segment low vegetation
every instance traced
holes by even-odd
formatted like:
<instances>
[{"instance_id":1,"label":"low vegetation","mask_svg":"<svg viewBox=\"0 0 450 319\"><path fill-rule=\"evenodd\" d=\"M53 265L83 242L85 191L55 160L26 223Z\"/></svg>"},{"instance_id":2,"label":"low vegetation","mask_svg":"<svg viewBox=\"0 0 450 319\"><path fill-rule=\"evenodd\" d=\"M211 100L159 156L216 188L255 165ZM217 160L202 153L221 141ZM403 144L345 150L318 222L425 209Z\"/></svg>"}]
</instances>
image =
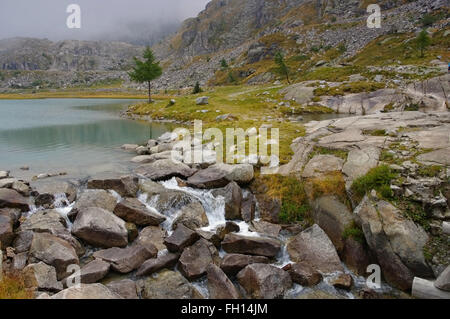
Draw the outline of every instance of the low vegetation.
<instances>
[{"instance_id":1,"label":"low vegetation","mask_svg":"<svg viewBox=\"0 0 450 319\"><path fill-rule=\"evenodd\" d=\"M383 198L391 198L393 194L390 185L392 180L396 178L396 174L391 170L389 166L385 165L381 165L374 168L370 169L367 174L356 179L354 181L351 187L352 192L359 198L362 198L364 195L372 190L376 190Z\"/></svg>"},{"instance_id":2,"label":"low vegetation","mask_svg":"<svg viewBox=\"0 0 450 319\"><path fill-rule=\"evenodd\" d=\"M0 281L0 299L33 299L33 292L26 288L25 285L23 276L19 273L5 273Z\"/></svg>"}]
</instances>

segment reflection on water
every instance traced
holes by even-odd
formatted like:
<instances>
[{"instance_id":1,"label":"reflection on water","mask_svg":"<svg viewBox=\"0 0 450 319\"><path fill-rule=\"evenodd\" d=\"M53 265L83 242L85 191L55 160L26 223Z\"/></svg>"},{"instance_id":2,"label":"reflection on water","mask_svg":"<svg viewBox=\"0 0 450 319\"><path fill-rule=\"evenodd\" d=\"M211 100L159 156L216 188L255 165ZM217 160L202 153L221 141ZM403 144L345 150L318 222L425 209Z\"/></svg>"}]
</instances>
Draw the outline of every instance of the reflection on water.
<instances>
[{"instance_id":1,"label":"reflection on water","mask_svg":"<svg viewBox=\"0 0 450 319\"><path fill-rule=\"evenodd\" d=\"M129 169L127 165L131 155L119 149L122 144L129 143L142 143L151 138L156 138L169 129L166 125L155 123L148 123L119 119L119 112L135 101L131 100L85 99L47 99L43 100L0 100L0 169L10 170L18 176L24 176L45 172L63 170L72 175L82 176L107 171L125 171ZM22 166L28 166L32 169L28 173L18 170Z\"/></svg>"}]
</instances>

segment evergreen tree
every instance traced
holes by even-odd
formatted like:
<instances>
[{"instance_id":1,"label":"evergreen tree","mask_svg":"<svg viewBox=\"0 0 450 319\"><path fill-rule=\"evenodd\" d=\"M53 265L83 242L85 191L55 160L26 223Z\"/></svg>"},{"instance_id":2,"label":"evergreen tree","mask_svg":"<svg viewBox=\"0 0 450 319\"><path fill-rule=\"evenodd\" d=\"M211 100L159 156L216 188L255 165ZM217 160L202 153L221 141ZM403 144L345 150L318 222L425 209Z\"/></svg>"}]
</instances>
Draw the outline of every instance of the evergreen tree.
<instances>
[{"instance_id":1,"label":"evergreen tree","mask_svg":"<svg viewBox=\"0 0 450 319\"><path fill-rule=\"evenodd\" d=\"M223 58L220 63L221 63L221 67L225 69L228 68L228 65L225 59Z\"/></svg>"},{"instance_id":2,"label":"evergreen tree","mask_svg":"<svg viewBox=\"0 0 450 319\"><path fill-rule=\"evenodd\" d=\"M202 90L198 81L197 81L192 92L192 94L197 94L202 92Z\"/></svg>"},{"instance_id":3,"label":"evergreen tree","mask_svg":"<svg viewBox=\"0 0 450 319\"><path fill-rule=\"evenodd\" d=\"M420 50L420 57L423 58L425 49L429 46L431 42L430 38L427 33L425 29L419 33L419 34L416 39L417 48Z\"/></svg>"},{"instance_id":4,"label":"evergreen tree","mask_svg":"<svg viewBox=\"0 0 450 319\"><path fill-rule=\"evenodd\" d=\"M286 77L288 84L290 84L289 73L289 69L284 60L284 57L282 53L281 52L277 52L275 55L275 62L278 66L278 72L282 75Z\"/></svg>"},{"instance_id":5,"label":"evergreen tree","mask_svg":"<svg viewBox=\"0 0 450 319\"><path fill-rule=\"evenodd\" d=\"M129 74L130 78L134 81L140 83L148 83L148 91L149 103L153 102L152 101L151 96L151 82L158 78L162 75L162 69L157 60L156 62L153 52L148 46L145 50L143 55L144 61L142 61L135 57L134 58L135 67L133 69Z\"/></svg>"}]
</instances>

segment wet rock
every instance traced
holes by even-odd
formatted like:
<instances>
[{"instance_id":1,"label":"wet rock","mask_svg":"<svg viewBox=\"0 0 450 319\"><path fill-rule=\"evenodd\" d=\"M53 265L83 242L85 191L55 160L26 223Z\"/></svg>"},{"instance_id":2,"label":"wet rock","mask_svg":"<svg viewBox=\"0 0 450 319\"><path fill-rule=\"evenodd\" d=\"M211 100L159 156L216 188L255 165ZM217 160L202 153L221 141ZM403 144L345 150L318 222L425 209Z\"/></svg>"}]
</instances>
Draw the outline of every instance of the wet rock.
<instances>
[{"instance_id":1,"label":"wet rock","mask_svg":"<svg viewBox=\"0 0 450 319\"><path fill-rule=\"evenodd\" d=\"M51 299L122 299L122 297L108 289L107 287L99 283L93 284L81 284L80 287L74 286L63 290L52 296Z\"/></svg>"},{"instance_id":2,"label":"wet rock","mask_svg":"<svg viewBox=\"0 0 450 319\"><path fill-rule=\"evenodd\" d=\"M359 275L364 276L367 274L366 270L368 265L370 264L371 257L368 251L367 245L358 241L353 238L349 237L350 238L346 238L342 255L342 258L347 267Z\"/></svg>"},{"instance_id":3,"label":"wet rock","mask_svg":"<svg viewBox=\"0 0 450 319\"><path fill-rule=\"evenodd\" d=\"M161 193L167 191L165 187L159 183L149 180L144 180L139 186L140 191L144 193L147 193L148 196L151 197L154 195L160 194Z\"/></svg>"},{"instance_id":4,"label":"wet rock","mask_svg":"<svg viewBox=\"0 0 450 319\"><path fill-rule=\"evenodd\" d=\"M218 248L220 247L221 241L222 239L218 236L216 232L211 231L207 231L199 229L195 231L197 232L197 234L202 238L203 238L208 241L209 241Z\"/></svg>"},{"instance_id":5,"label":"wet rock","mask_svg":"<svg viewBox=\"0 0 450 319\"><path fill-rule=\"evenodd\" d=\"M272 239L260 238L244 236L231 233L227 234L222 242L222 247L226 252L231 253L235 253L257 255L269 257L275 257L279 252L281 248L281 245L279 241Z\"/></svg>"},{"instance_id":6,"label":"wet rock","mask_svg":"<svg viewBox=\"0 0 450 319\"><path fill-rule=\"evenodd\" d=\"M447 291L450 291L450 266L447 266L445 270L439 275L437 279L434 283L434 286L439 289Z\"/></svg>"},{"instance_id":7,"label":"wet rock","mask_svg":"<svg viewBox=\"0 0 450 319\"><path fill-rule=\"evenodd\" d=\"M137 242L141 243L144 247L145 246L149 244L153 244L158 250L159 251L166 249L166 247L164 243L164 240L167 235L166 231L160 227L152 226L148 226L141 230L137 239Z\"/></svg>"},{"instance_id":8,"label":"wet rock","mask_svg":"<svg viewBox=\"0 0 450 319\"><path fill-rule=\"evenodd\" d=\"M317 271L312 268L312 267L305 263L293 263L288 271L291 278L293 282L297 283L303 286L313 286L319 283L322 279L322 275Z\"/></svg>"},{"instance_id":9,"label":"wet rock","mask_svg":"<svg viewBox=\"0 0 450 319\"><path fill-rule=\"evenodd\" d=\"M216 233L220 241L222 241L225 237L227 234L240 231L240 228L236 223L232 222L226 222L226 224L218 227L217 226Z\"/></svg>"},{"instance_id":10,"label":"wet rock","mask_svg":"<svg viewBox=\"0 0 450 319\"><path fill-rule=\"evenodd\" d=\"M165 268L174 268L177 263L180 256L178 253L172 253L168 252L163 254L158 255L156 258L152 258L147 260L141 265L136 274L138 276L143 276L150 275L161 270Z\"/></svg>"},{"instance_id":11,"label":"wet rock","mask_svg":"<svg viewBox=\"0 0 450 319\"><path fill-rule=\"evenodd\" d=\"M146 226L150 225L157 226L167 219L162 215L155 211L150 210L141 202L135 198L123 198L116 206L114 210L114 214L126 221L131 222L137 225L142 226Z\"/></svg>"},{"instance_id":12,"label":"wet rock","mask_svg":"<svg viewBox=\"0 0 450 319\"><path fill-rule=\"evenodd\" d=\"M110 269L110 264L107 262L103 261L99 259L95 259L84 266L81 269L80 277L81 283L88 284L97 282L105 277L108 273Z\"/></svg>"},{"instance_id":13,"label":"wet rock","mask_svg":"<svg viewBox=\"0 0 450 319\"><path fill-rule=\"evenodd\" d=\"M249 191L245 191L244 193L243 191L243 198L241 208L241 217L244 221L249 222L255 218L256 206L256 199L254 195L250 192Z\"/></svg>"},{"instance_id":14,"label":"wet rock","mask_svg":"<svg viewBox=\"0 0 450 319\"><path fill-rule=\"evenodd\" d=\"M139 235L138 229L137 228L135 224L127 222L126 224L125 222L125 226L127 230L128 236L128 242L130 243L134 241Z\"/></svg>"},{"instance_id":15,"label":"wet rock","mask_svg":"<svg viewBox=\"0 0 450 319\"><path fill-rule=\"evenodd\" d=\"M0 179L3 179L9 177L9 171L0 171Z\"/></svg>"},{"instance_id":16,"label":"wet rock","mask_svg":"<svg viewBox=\"0 0 450 319\"><path fill-rule=\"evenodd\" d=\"M341 274L331 280L331 285L335 287L336 288L347 290L350 290L352 286L353 282L351 275L347 274Z\"/></svg>"},{"instance_id":17,"label":"wet rock","mask_svg":"<svg viewBox=\"0 0 450 319\"><path fill-rule=\"evenodd\" d=\"M181 252L185 248L191 245L199 239L199 235L192 230L181 224L180 224L171 235L164 240L164 243L170 252Z\"/></svg>"},{"instance_id":18,"label":"wet rock","mask_svg":"<svg viewBox=\"0 0 450 319\"><path fill-rule=\"evenodd\" d=\"M316 155L308 162L303 171L302 177L307 178L316 177L328 173L342 170L343 163L342 159L332 155Z\"/></svg>"},{"instance_id":19,"label":"wet rock","mask_svg":"<svg viewBox=\"0 0 450 319\"><path fill-rule=\"evenodd\" d=\"M342 234L346 228L352 225L353 217L347 206L342 203L334 196L325 196L317 199L314 203L313 219L315 223L319 225L325 232L331 240L337 251L342 253L344 246L344 239Z\"/></svg>"},{"instance_id":20,"label":"wet rock","mask_svg":"<svg viewBox=\"0 0 450 319\"><path fill-rule=\"evenodd\" d=\"M181 255L178 268L181 273L189 280L193 280L199 278L204 275L209 264L217 262L218 254L217 250L213 244L203 239L200 239L191 246L186 248Z\"/></svg>"},{"instance_id":21,"label":"wet rock","mask_svg":"<svg viewBox=\"0 0 450 319\"><path fill-rule=\"evenodd\" d=\"M210 299L239 299L240 296L238 291L231 281L226 275L219 267L214 264L210 264L206 269L207 273L207 283L209 294Z\"/></svg>"},{"instance_id":22,"label":"wet rock","mask_svg":"<svg viewBox=\"0 0 450 319\"><path fill-rule=\"evenodd\" d=\"M75 185L69 182L61 181L39 181L37 182L33 182L31 185L37 193L35 200L37 206L52 205L57 195L64 194L69 202L73 202L76 198L77 194L77 189Z\"/></svg>"},{"instance_id":23,"label":"wet rock","mask_svg":"<svg viewBox=\"0 0 450 319\"><path fill-rule=\"evenodd\" d=\"M135 169L135 173L142 175L154 181L167 180L173 177L177 177L185 179L189 177L194 174L197 170L191 168L185 164L171 159L161 159L149 164L145 164L140 166Z\"/></svg>"},{"instance_id":24,"label":"wet rock","mask_svg":"<svg viewBox=\"0 0 450 319\"><path fill-rule=\"evenodd\" d=\"M138 164L147 164L152 163L158 160L164 160L171 159L172 157L172 151L164 151L166 152L157 153L150 155L142 155L134 157L131 161Z\"/></svg>"},{"instance_id":25,"label":"wet rock","mask_svg":"<svg viewBox=\"0 0 450 319\"><path fill-rule=\"evenodd\" d=\"M95 252L93 256L106 262L110 263L112 269L120 273L128 273L134 270L139 268L147 259L155 257L157 255L157 251L156 247L150 244L144 247L142 244L137 243L132 245L125 248L119 248L115 247Z\"/></svg>"},{"instance_id":26,"label":"wet rock","mask_svg":"<svg viewBox=\"0 0 450 319\"><path fill-rule=\"evenodd\" d=\"M190 229L195 230L199 228L204 227L209 225L208 219L205 211L202 205L199 201L195 201L182 207L175 213L178 217L173 221L172 227L175 228L180 224L182 224Z\"/></svg>"},{"instance_id":27,"label":"wet rock","mask_svg":"<svg viewBox=\"0 0 450 319\"><path fill-rule=\"evenodd\" d=\"M187 205L195 202L199 202L195 197L183 191L171 190L165 190L157 195L157 196L154 200L154 206L157 211L163 213L161 214L170 215L177 210L178 210Z\"/></svg>"},{"instance_id":28,"label":"wet rock","mask_svg":"<svg viewBox=\"0 0 450 319\"><path fill-rule=\"evenodd\" d=\"M423 253L423 248L428 240L428 236L422 228L410 220L405 218L401 212L389 203L370 196L366 196L361 203L354 211L362 228L368 245L376 256L380 265L383 270L383 275L387 282L402 290L407 290L411 288L414 275L426 277L432 275L431 271L425 260Z\"/></svg>"},{"instance_id":29,"label":"wet rock","mask_svg":"<svg viewBox=\"0 0 450 319\"><path fill-rule=\"evenodd\" d=\"M0 247L6 247L10 246L10 245L14 239L15 236L13 226L13 221L9 215L0 215Z\"/></svg>"},{"instance_id":30,"label":"wet rock","mask_svg":"<svg viewBox=\"0 0 450 319\"><path fill-rule=\"evenodd\" d=\"M252 221L250 224L249 230L260 233L261 234L276 238L279 236L281 230L281 226L279 225L270 223L262 220L257 220L259 221Z\"/></svg>"},{"instance_id":31,"label":"wet rock","mask_svg":"<svg viewBox=\"0 0 450 319\"><path fill-rule=\"evenodd\" d=\"M242 201L243 197L241 188L239 187L237 183L233 181L226 186L222 189L214 190L213 193L214 197L221 196L225 199L225 218L229 220L241 219L241 213Z\"/></svg>"},{"instance_id":32,"label":"wet rock","mask_svg":"<svg viewBox=\"0 0 450 319\"><path fill-rule=\"evenodd\" d=\"M72 233L86 242L92 245L102 247L123 247L127 245L128 241L128 233L124 221L110 212L100 208L91 207L91 208L84 209L79 212L72 228Z\"/></svg>"},{"instance_id":33,"label":"wet rock","mask_svg":"<svg viewBox=\"0 0 450 319\"><path fill-rule=\"evenodd\" d=\"M61 282L58 282L55 268L44 263L44 262L40 262L35 264L31 264L27 266L23 269L24 281L26 288L33 288L55 292L60 291L63 289Z\"/></svg>"},{"instance_id":34,"label":"wet rock","mask_svg":"<svg viewBox=\"0 0 450 319\"><path fill-rule=\"evenodd\" d=\"M144 299L197 299L201 298L200 293L179 273L174 271L164 270L159 273L154 277L150 277L145 281L143 290L142 295Z\"/></svg>"},{"instance_id":35,"label":"wet rock","mask_svg":"<svg viewBox=\"0 0 450 319\"><path fill-rule=\"evenodd\" d=\"M19 193L16 191L11 189L1 188L0 191L0 208L17 208L21 210L23 212L29 211L29 204L27 199Z\"/></svg>"},{"instance_id":36,"label":"wet rock","mask_svg":"<svg viewBox=\"0 0 450 319\"><path fill-rule=\"evenodd\" d=\"M125 279L123 280L110 282L106 286L109 290L125 299L139 299L137 292L137 288L135 282L129 279Z\"/></svg>"},{"instance_id":37,"label":"wet rock","mask_svg":"<svg viewBox=\"0 0 450 319\"><path fill-rule=\"evenodd\" d=\"M66 241L53 235L45 233L35 233L32 240L29 253L30 262L35 262L42 261L49 265L55 266L58 280L60 280L70 274L67 271L67 266L79 263L78 257L74 248Z\"/></svg>"},{"instance_id":38,"label":"wet rock","mask_svg":"<svg viewBox=\"0 0 450 319\"><path fill-rule=\"evenodd\" d=\"M323 230L316 224L315 224L289 240L287 246L288 253L291 259L296 262L303 262L312 267L312 268L324 273L331 273L337 271L343 271L343 268L336 250L331 241Z\"/></svg>"},{"instance_id":39,"label":"wet rock","mask_svg":"<svg viewBox=\"0 0 450 319\"><path fill-rule=\"evenodd\" d=\"M91 189L87 189L82 192L71 211L68 216L73 221L76 217L79 211L85 209L89 207L96 207L104 209L112 212L116 206L117 200L112 194L107 191L103 190Z\"/></svg>"},{"instance_id":40,"label":"wet rock","mask_svg":"<svg viewBox=\"0 0 450 319\"><path fill-rule=\"evenodd\" d=\"M262 256L255 256L239 254L226 254L221 262L220 267L227 275L233 276L237 274L241 270L250 264L257 263L269 263L269 258Z\"/></svg>"},{"instance_id":41,"label":"wet rock","mask_svg":"<svg viewBox=\"0 0 450 319\"><path fill-rule=\"evenodd\" d=\"M271 265L255 263L257 264L251 264L247 266L236 275L240 285L245 289L248 296L255 299L274 299L283 298L285 293L292 285L291 279L288 273L283 270Z\"/></svg>"},{"instance_id":42,"label":"wet rock","mask_svg":"<svg viewBox=\"0 0 450 319\"><path fill-rule=\"evenodd\" d=\"M135 197L138 190L138 178L133 176L123 176L118 178L96 179L92 179L88 181L87 186L88 189L95 189L114 190L120 195L124 197Z\"/></svg>"}]
</instances>

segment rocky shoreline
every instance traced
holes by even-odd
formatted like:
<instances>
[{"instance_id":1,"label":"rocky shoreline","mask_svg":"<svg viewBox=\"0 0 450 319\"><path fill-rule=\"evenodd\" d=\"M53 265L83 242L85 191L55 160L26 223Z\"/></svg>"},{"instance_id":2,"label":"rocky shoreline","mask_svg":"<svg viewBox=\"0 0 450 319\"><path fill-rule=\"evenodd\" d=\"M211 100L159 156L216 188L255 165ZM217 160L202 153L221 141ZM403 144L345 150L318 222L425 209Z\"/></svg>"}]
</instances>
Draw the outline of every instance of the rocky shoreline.
<instances>
[{"instance_id":1,"label":"rocky shoreline","mask_svg":"<svg viewBox=\"0 0 450 319\"><path fill-rule=\"evenodd\" d=\"M342 176L345 193L321 193L314 198L309 198L312 222L308 224L283 222L279 218L282 207L280 200L261 190L258 170L249 164L215 164L212 145L203 145L211 156L202 163L190 164L172 160L171 151L177 142L173 134L167 133L145 145L123 145L124 150L137 155L130 160L137 165L133 174L125 176L95 176L85 180L54 181L47 179L29 182L12 178L7 171L0 172L0 241L4 253L2 266L6 273L16 271L23 275L25 285L36 298L124 298L128 299L209 298L400 298L414 296L447 298L449 286L449 149L450 113L401 112L375 114L306 123L306 135L293 141L294 156L289 164L279 167L278 174L295 177L304 184L308 194L314 193L310 181L326 180L332 174ZM352 185L355 181L380 165L398 173L388 184L393 198L388 199L384 191L373 189L359 197ZM378 290L366 287L367 267L370 263L380 265L384 283ZM410 214L405 202L423 207L422 220ZM81 287L71 286L73 265L80 267ZM420 278L435 282L424 291ZM360 239L347 230L361 231ZM440 166L431 172L425 168Z\"/></svg>"}]
</instances>

